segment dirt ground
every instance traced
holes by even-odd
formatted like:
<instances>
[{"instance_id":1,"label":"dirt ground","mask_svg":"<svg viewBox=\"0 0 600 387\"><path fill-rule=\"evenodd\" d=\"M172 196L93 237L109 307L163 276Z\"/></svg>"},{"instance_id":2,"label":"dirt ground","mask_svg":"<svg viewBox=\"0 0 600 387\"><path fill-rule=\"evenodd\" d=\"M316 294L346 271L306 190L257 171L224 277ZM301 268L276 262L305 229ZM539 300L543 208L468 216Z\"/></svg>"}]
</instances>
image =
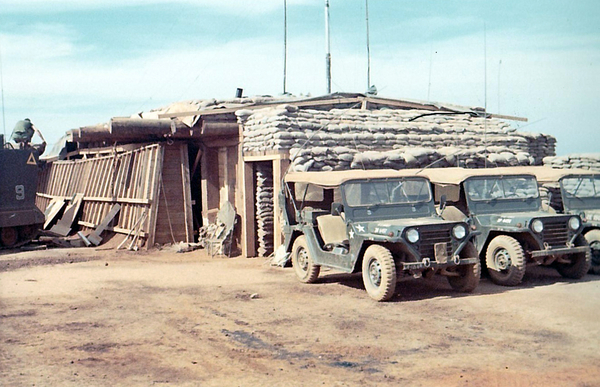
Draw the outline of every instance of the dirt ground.
<instances>
[{"instance_id":1,"label":"dirt ground","mask_svg":"<svg viewBox=\"0 0 600 387\"><path fill-rule=\"evenodd\" d=\"M329 271L322 273L318 284L299 284L291 268L271 268L264 259L209 258L203 250L180 254L157 251L136 253L88 249L54 250L33 252L0 252L0 386L139 386L162 385L193 386L573 386L583 387L600 386L600 276L587 276L580 281L564 280L552 269L537 268L526 275L523 286L512 288L497 287L484 279L473 294L465 295L452 291L444 278L400 282L397 295L390 303L374 303L364 291L360 275L342 275Z\"/></svg>"}]
</instances>

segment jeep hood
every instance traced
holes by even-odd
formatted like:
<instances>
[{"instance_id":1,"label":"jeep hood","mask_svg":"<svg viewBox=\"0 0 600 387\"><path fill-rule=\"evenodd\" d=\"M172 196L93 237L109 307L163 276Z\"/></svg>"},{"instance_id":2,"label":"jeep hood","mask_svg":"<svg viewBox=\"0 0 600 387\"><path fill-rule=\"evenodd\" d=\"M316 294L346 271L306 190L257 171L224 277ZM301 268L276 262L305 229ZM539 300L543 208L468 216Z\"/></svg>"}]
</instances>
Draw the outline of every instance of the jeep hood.
<instances>
[{"instance_id":1,"label":"jeep hood","mask_svg":"<svg viewBox=\"0 0 600 387\"><path fill-rule=\"evenodd\" d=\"M520 212L496 214L489 214L477 215L476 217L479 223L483 226L496 226L504 228L522 228L527 227L531 219L537 218L556 217L560 217L562 216L569 217L569 215L557 214L549 214L548 212L540 211L533 211L531 212Z\"/></svg>"},{"instance_id":2,"label":"jeep hood","mask_svg":"<svg viewBox=\"0 0 600 387\"><path fill-rule=\"evenodd\" d=\"M356 228L359 224L365 228L365 232L372 233L374 232L376 228L392 228L397 230L409 227L423 226L441 224L452 224L457 222L447 221L437 217L422 217L420 218L398 219L370 221L358 221L353 223Z\"/></svg>"}]
</instances>

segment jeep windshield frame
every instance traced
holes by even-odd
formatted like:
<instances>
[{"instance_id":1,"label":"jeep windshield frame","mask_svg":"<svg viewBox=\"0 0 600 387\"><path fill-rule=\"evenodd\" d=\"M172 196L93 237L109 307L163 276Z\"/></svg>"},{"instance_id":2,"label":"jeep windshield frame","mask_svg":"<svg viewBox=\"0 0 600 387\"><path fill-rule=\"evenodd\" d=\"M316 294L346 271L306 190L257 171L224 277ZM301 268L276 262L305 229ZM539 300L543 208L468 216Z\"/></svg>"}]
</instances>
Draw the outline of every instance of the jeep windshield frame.
<instances>
[{"instance_id":1,"label":"jeep windshield frame","mask_svg":"<svg viewBox=\"0 0 600 387\"><path fill-rule=\"evenodd\" d=\"M565 211L600 209L600 175L591 175L583 176L572 175L560 178L560 185L563 204Z\"/></svg>"},{"instance_id":2,"label":"jeep windshield frame","mask_svg":"<svg viewBox=\"0 0 600 387\"><path fill-rule=\"evenodd\" d=\"M387 220L401 218L427 217L435 215L435 210L430 183L427 179L420 177L395 177L391 178L358 179L350 180L342 184L341 189L346 218L358 221Z\"/></svg>"},{"instance_id":3,"label":"jeep windshield frame","mask_svg":"<svg viewBox=\"0 0 600 387\"><path fill-rule=\"evenodd\" d=\"M538 211L541 207L541 200L536 179L532 176L528 175L515 175L509 176L492 175L488 176L478 176L469 178L462 182L470 213L477 214L524 212Z\"/></svg>"}]
</instances>

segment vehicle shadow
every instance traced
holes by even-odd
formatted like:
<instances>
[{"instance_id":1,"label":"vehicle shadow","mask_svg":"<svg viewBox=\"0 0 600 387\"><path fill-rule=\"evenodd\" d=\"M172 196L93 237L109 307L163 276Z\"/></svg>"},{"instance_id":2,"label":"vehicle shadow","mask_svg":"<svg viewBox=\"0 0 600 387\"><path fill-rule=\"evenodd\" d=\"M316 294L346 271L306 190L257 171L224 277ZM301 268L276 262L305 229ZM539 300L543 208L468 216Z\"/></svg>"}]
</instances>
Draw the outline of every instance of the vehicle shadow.
<instances>
[{"instance_id":1,"label":"vehicle shadow","mask_svg":"<svg viewBox=\"0 0 600 387\"><path fill-rule=\"evenodd\" d=\"M491 295L504 293L522 289L534 288L542 286L548 286L560 283L568 284L600 281L600 276L588 274L581 279L572 279L564 278L553 268L536 266L528 268L521 284L511 287L496 285L489 278L486 273L483 273L478 287L471 293L464 293L453 290L445 277L435 276L430 279L405 277L399 280L396 289L396 295L388 302L397 302L416 301L444 297L467 297L473 295ZM348 274L331 271L322 273L316 283L336 283L349 288L359 289L365 291L361 273Z\"/></svg>"}]
</instances>

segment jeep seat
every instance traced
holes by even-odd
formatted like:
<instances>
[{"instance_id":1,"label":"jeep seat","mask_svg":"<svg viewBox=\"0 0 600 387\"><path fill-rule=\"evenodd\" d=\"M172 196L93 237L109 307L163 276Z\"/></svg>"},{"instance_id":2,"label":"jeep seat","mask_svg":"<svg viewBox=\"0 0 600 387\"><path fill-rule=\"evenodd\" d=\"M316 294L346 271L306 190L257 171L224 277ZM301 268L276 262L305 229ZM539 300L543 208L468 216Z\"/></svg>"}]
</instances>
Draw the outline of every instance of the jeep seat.
<instances>
[{"instance_id":1,"label":"jeep seat","mask_svg":"<svg viewBox=\"0 0 600 387\"><path fill-rule=\"evenodd\" d=\"M346 225L341 216L337 216L329 214L320 216L317 219L318 230L323 240L325 246L333 247L349 243L346 230Z\"/></svg>"}]
</instances>

